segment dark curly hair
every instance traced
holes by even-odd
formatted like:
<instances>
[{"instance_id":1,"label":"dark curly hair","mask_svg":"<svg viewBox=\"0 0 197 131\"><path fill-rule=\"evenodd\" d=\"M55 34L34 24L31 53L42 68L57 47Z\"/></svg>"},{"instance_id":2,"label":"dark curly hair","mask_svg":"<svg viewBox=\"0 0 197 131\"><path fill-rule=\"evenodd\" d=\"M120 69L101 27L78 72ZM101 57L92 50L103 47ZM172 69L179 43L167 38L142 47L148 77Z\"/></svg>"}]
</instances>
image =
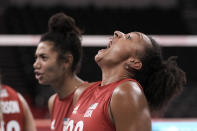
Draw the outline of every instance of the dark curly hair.
<instances>
[{"instance_id":1,"label":"dark curly hair","mask_svg":"<svg viewBox=\"0 0 197 131\"><path fill-rule=\"evenodd\" d=\"M59 58L62 59L67 59L63 56L66 52L70 52L73 56L73 61L71 69L72 69L72 72L76 72L79 70L82 52L81 39L81 37L82 31L76 26L75 21L73 18L63 13L58 13L50 17L50 18L48 22L48 32L42 35L40 41L40 42L45 41L51 41L52 44L54 44L54 48L59 54Z\"/></svg>"},{"instance_id":2,"label":"dark curly hair","mask_svg":"<svg viewBox=\"0 0 197 131\"><path fill-rule=\"evenodd\" d=\"M143 57L141 58L143 67L140 71L136 72L135 77L135 78L142 86L144 90L145 95L148 101L149 105L151 111L155 111L160 109L164 107L173 97L182 91L184 86L186 83L186 76L184 71L178 66L176 61L176 57L174 56L169 57L167 60L164 60L162 56L162 52L160 47L158 44L152 37L148 36L151 41L152 45L152 46L146 48Z\"/></svg>"}]
</instances>

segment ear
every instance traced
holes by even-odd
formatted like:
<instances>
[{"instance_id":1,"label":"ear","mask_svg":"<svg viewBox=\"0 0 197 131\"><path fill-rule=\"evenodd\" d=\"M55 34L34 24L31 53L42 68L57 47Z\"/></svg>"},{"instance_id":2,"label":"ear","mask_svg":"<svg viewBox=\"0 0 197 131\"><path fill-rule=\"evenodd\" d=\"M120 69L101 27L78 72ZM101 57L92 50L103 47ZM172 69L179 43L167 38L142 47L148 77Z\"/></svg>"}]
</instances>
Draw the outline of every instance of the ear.
<instances>
[{"instance_id":1,"label":"ear","mask_svg":"<svg viewBox=\"0 0 197 131\"><path fill-rule=\"evenodd\" d=\"M140 70L142 67L142 63L140 59L136 58L129 58L127 62L126 66L130 66L128 67L132 68L136 70Z\"/></svg>"},{"instance_id":2,"label":"ear","mask_svg":"<svg viewBox=\"0 0 197 131\"><path fill-rule=\"evenodd\" d=\"M70 52L66 52L68 53L65 53L64 58L64 63L66 67L70 66L70 68L73 62L73 56Z\"/></svg>"}]
</instances>

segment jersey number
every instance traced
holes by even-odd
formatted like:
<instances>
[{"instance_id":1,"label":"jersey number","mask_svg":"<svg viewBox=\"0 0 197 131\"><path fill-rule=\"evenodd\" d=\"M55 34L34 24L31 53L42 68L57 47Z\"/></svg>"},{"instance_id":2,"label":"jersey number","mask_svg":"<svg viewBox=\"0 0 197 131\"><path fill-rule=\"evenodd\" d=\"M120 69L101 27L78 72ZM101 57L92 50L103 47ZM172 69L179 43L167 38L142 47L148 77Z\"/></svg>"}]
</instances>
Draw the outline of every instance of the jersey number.
<instances>
[{"instance_id":1,"label":"jersey number","mask_svg":"<svg viewBox=\"0 0 197 131\"><path fill-rule=\"evenodd\" d=\"M20 131L20 127L18 122L14 120L12 120L8 122L6 128L8 130L5 130L4 126L4 122L2 120L1 125L1 131L16 131Z\"/></svg>"},{"instance_id":2,"label":"jersey number","mask_svg":"<svg viewBox=\"0 0 197 131\"><path fill-rule=\"evenodd\" d=\"M83 125L84 127L83 121L81 121L77 122L76 126L74 128L74 121L73 120L69 120L69 122L65 125L64 126L63 131L83 131Z\"/></svg>"}]
</instances>

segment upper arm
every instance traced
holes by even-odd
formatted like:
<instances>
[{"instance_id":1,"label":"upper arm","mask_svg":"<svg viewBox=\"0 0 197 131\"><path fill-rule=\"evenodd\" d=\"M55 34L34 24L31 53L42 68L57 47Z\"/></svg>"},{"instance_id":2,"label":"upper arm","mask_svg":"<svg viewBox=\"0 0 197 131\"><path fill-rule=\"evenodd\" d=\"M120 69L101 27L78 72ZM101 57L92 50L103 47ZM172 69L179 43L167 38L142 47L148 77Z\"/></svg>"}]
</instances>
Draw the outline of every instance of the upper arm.
<instances>
[{"instance_id":1,"label":"upper arm","mask_svg":"<svg viewBox=\"0 0 197 131\"><path fill-rule=\"evenodd\" d=\"M51 115L54 101L56 94L55 94L51 96L50 97L48 101L48 107L50 115Z\"/></svg>"},{"instance_id":2,"label":"upper arm","mask_svg":"<svg viewBox=\"0 0 197 131\"><path fill-rule=\"evenodd\" d=\"M149 109L147 104L146 99L143 93L140 89L138 85L134 82L127 82L122 84L114 90L111 101L110 105L111 109L112 118L113 120L117 131L151 131L151 119Z\"/></svg>"},{"instance_id":3,"label":"upper arm","mask_svg":"<svg viewBox=\"0 0 197 131\"><path fill-rule=\"evenodd\" d=\"M20 93L18 93L18 95L23 107L25 119L24 128L25 131L36 131L36 128L34 119L31 111L26 101Z\"/></svg>"}]
</instances>

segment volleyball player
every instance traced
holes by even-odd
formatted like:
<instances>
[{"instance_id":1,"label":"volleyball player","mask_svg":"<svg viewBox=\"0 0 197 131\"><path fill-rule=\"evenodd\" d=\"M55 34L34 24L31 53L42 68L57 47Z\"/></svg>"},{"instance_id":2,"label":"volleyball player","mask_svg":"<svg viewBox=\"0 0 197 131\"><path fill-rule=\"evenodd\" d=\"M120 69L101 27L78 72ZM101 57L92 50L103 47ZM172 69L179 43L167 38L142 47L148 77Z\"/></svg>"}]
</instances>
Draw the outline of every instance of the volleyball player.
<instances>
[{"instance_id":1,"label":"volleyball player","mask_svg":"<svg viewBox=\"0 0 197 131\"><path fill-rule=\"evenodd\" d=\"M0 95L0 100L1 116L1 123L0 127L1 131L36 131L36 128L32 113L26 101L22 95L14 90L14 89L7 85L0 83L1 88Z\"/></svg>"},{"instance_id":2,"label":"volleyball player","mask_svg":"<svg viewBox=\"0 0 197 131\"><path fill-rule=\"evenodd\" d=\"M161 51L155 40L145 34L138 32L133 32L126 34L115 30L113 38L109 42L108 47L99 51L95 58L95 60L101 69L102 71L102 81L96 82L87 88L81 86L76 90L72 100L68 100L67 104L69 105L64 121L64 130L68 130L73 131L77 130L82 131L151 131L151 113L159 110L167 104L171 98L181 91L186 81L185 73L176 65L176 61L173 56L166 60L163 60Z\"/></svg>"},{"instance_id":3,"label":"volleyball player","mask_svg":"<svg viewBox=\"0 0 197 131\"><path fill-rule=\"evenodd\" d=\"M40 41L38 45L35 53L36 59L34 64L35 76L39 83L45 85L49 85L55 90L56 94L52 95L49 100L48 104L51 117L51 130L58 131L62 131L64 119L67 112L67 108L71 105L67 105L67 101L72 101L73 95L77 87L86 83L77 76L76 74L79 69L82 51L81 42L81 32L75 23L75 20L71 17L63 13L57 13L50 18L48 22L49 29L46 33L42 35Z\"/></svg>"}]
</instances>

